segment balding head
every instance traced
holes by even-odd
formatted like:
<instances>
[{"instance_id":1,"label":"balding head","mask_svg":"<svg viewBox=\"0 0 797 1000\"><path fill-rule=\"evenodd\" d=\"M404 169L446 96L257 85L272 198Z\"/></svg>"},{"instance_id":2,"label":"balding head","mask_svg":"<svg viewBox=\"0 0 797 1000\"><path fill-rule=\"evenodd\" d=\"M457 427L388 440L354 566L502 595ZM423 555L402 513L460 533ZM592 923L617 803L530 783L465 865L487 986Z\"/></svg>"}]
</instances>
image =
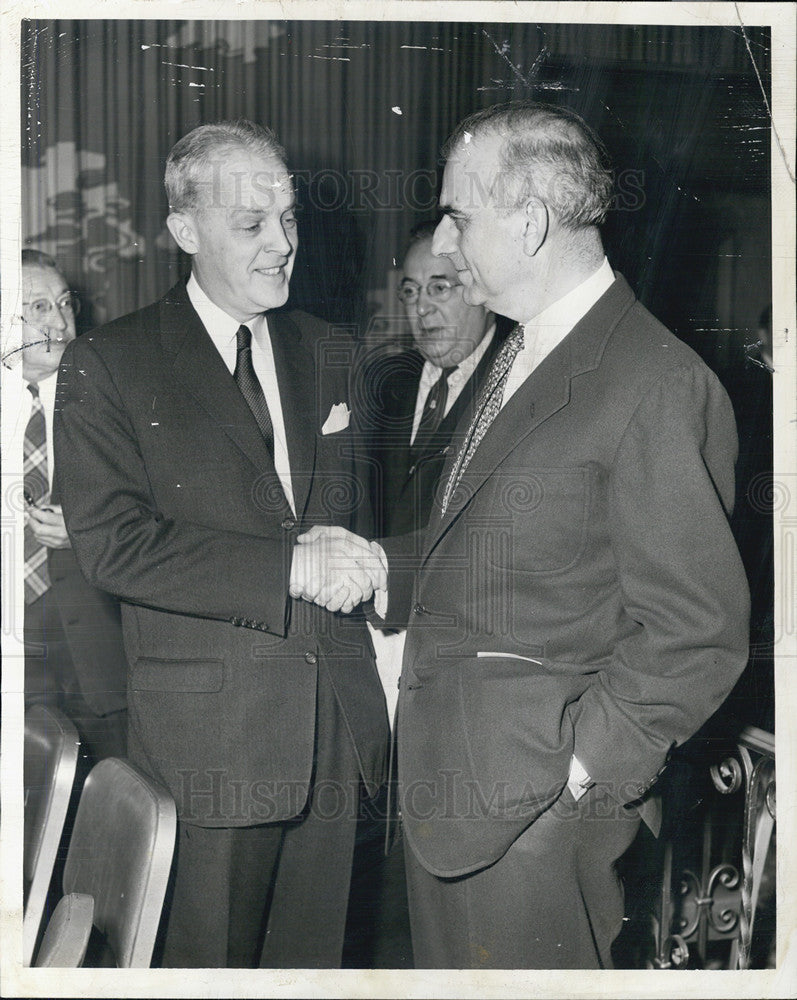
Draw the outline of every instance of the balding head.
<instances>
[{"instance_id":1,"label":"balding head","mask_svg":"<svg viewBox=\"0 0 797 1000\"><path fill-rule=\"evenodd\" d=\"M23 378L29 382L38 382L54 374L57 370L66 345L75 338L75 300L54 259L45 253L26 248L21 254L22 276L22 356Z\"/></svg>"},{"instance_id":2,"label":"balding head","mask_svg":"<svg viewBox=\"0 0 797 1000\"><path fill-rule=\"evenodd\" d=\"M476 113L461 121L442 149L447 160L459 146L489 135L498 137L498 171L490 193L507 212L519 207L530 197L535 195L553 212L562 227L573 230L602 224L611 205L613 184L609 157L602 142L582 119L572 111L536 102L527 101L498 105Z\"/></svg>"}]
</instances>

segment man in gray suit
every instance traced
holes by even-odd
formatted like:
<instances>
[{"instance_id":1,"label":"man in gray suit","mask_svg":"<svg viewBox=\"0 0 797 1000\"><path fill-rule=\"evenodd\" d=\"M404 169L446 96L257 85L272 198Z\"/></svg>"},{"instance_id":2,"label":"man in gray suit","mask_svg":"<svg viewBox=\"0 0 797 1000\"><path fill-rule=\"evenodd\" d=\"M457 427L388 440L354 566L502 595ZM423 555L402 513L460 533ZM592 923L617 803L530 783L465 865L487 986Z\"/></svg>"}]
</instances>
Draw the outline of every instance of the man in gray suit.
<instances>
[{"instance_id":1,"label":"man in gray suit","mask_svg":"<svg viewBox=\"0 0 797 1000\"><path fill-rule=\"evenodd\" d=\"M602 144L577 114L525 101L481 111L462 122L446 144L441 206L444 213L432 250L451 259L471 304L481 303L519 324L498 354L468 422L456 430L465 440L443 469L438 503L420 540L385 539L390 619L409 618L398 710L398 761L414 954L419 967L530 968L607 968L623 915L623 894L614 866L636 835L641 813L651 819L649 793L673 746L687 740L723 701L746 663L749 602L745 574L727 521L734 494L735 425L728 395L699 358L652 317L605 258L599 228L612 199L611 177Z\"/></svg>"}]
</instances>

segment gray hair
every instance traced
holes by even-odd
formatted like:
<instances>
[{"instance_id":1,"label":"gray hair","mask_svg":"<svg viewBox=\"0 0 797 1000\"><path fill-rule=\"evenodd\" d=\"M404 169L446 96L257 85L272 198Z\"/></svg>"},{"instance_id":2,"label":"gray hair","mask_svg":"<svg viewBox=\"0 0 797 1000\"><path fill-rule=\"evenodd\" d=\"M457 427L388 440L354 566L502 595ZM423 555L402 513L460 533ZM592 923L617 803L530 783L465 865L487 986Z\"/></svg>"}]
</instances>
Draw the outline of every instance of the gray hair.
<instances>
[{"instance_id":1,"label":"gray hair","mask_svg":"<svg viewBox=\"0 0 797 1000\"><path fill-rule=\"evenodd\" d=\"M165 184L170 211L183 212L194 210L202 203L200 192L207 184L207 175L213 155L223 150L245 149L268 158L274 158L285 164L285 151L274 132L268 128L242 118L237 120L223 121L199 126L180 139L172 148L167 159L165 173Z\"/></svg>"},{"instance_id":2,"label":"gray hair","mask_svg":"<svg viewBox=\"0 0 797 1000\"><path fill-rule=\"evenodd\" d=\"M573 230L602 223L612 203L613 177L609 156L603 143L581 117L567 109L532 101L520 101L497 105L475 113L460 122L443 147L443 155L448 159L460 144L487 132L503 139L499 152L499 171L490 193L506 211L518 209L530 197L537 196L553 211L563 227Z\"/></svg>"}]
</instances>

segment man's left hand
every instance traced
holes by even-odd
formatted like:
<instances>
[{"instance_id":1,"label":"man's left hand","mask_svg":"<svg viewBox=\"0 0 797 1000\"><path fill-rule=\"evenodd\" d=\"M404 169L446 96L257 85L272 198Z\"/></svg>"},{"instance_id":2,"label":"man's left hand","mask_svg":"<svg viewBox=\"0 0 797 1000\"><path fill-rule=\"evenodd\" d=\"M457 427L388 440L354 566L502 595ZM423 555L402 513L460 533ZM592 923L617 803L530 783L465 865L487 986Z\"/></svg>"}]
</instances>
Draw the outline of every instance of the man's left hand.
<instances>
[{"instance_id":1,"label":"man's left hand","mask_svg":"<svg viewBox=\"0 0 797 1000\"><path fill-rule=\"evenodd\" d=\"M42 507L29 507L27 511L34 536L38 542L49 548L58 549L70 548L71 544L66 529L61 506L57 504L48 504Z\"/></svg>"}]
</instances>

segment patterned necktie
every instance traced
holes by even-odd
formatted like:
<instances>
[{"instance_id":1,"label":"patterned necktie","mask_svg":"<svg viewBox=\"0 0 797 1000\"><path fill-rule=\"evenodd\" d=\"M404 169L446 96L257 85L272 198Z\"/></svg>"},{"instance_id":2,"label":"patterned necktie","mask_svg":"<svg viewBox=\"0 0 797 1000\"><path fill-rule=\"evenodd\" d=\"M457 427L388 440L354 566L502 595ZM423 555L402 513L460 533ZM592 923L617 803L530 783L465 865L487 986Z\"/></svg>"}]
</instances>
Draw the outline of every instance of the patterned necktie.
<instances>
[{"instance_id":1,"label":"patterned necktie","mask_svg":"<svg viewBox=\"0 0 797 1000\"><path fill-rule=\"evenodd\" d=\"M253 367L251 348L251 332L247 326L241 325L237 332L237 357L234 376L242 394L254 416L270 453L273 458L274 444L273 426L264 393Z\"/></svg>"},{"instance_id":2,"label":"patterned necktie","mask_svg":"<svg viewBox=\"0 0 797 1000\"><path fill-rule=\"evenodd\" d=\"M487 378L479 394L470 424L453 466L446 485L441 506L441 517L445 516L449 504L473 455L488 429L500 410L506 383L515 358L524 345L524 336L523 327L518 324L496 355Z\"/></svg>"},{"instance_id":3,"label":"patterned necktie","mask_svg":"<svg viewBox=\"0 0 797 1000\"><path fill-rule=\"evenodd\" d=\"M32 396L32 409L23 440L23 482L26 502L36 504L47 498L49 488L45 416L37 383L28 383L27 387ZM36 539L32 529L26 521L24 528L24 568L25 602L31 604L49 589L50 582L47 564L47 548Z\"/></svg>"},{"instance_id":4,"label":"patterned necktie","mask_svg":"<svg viewBox=\"0 0 797 1000\"><path fill-rule=\"evenodd\" d=\"M458 366L443 368L437 381L431 386L427 395L418 428L412 446L416 450L426 450L445 415L445 411L448 395L448 378L456 370Z\"/></svg>"}]
</instances>

